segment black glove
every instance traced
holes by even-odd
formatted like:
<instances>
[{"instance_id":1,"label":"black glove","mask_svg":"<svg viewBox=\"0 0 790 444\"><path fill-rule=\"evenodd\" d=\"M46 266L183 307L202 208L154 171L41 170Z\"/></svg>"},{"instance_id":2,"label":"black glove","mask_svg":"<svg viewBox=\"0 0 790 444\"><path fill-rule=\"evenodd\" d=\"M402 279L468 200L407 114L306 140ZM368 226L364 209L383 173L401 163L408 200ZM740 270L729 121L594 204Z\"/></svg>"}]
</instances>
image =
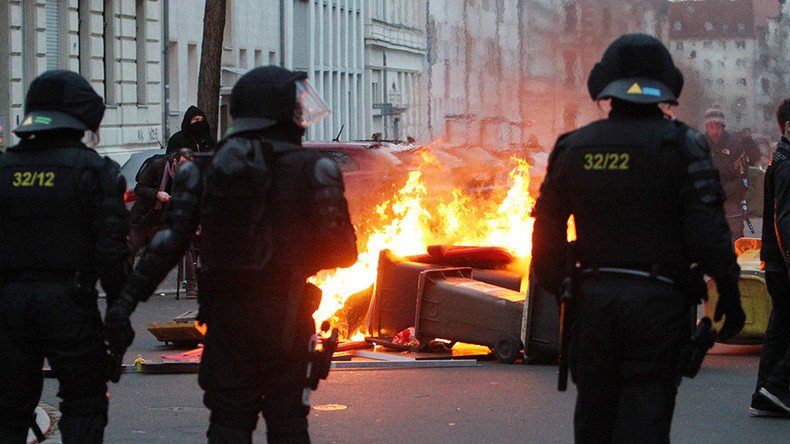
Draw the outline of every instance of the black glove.
<instances>
[{"instance_id":1,"label":"black glove","mask_svg":"<svg viewBox=\"0 0 790 444\"><path fill-rule=\"evenodd\" d=\"M105 337L111 354L122 356L134 338L134 331L131 326L130 317L137 304L137 300L125 293L121 293L119 297L115 299L107 309L105 316Z\"/></svg>"},{"instance_id":2,"label":"black glove","mask_svg":"<svg viewBox=\"0 0 790 444\"><path fill-rule=\"evenodd\" d=\"M746 317L741 305L739 289L736 282L729 285L717 285L719 292L719 297L714 316L714 321L719 322L724 315L724 323L718 334L718 339L725 342L740 332L744 325Z\"/></svg>"}]
</instances>

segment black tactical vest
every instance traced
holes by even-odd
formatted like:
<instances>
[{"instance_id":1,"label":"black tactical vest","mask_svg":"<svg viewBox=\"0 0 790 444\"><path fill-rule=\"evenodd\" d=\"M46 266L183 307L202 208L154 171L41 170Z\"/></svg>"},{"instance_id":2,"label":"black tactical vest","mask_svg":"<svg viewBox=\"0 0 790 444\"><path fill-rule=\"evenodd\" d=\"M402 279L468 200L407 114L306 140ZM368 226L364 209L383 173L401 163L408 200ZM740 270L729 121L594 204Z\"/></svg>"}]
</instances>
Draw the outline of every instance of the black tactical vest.
<instances>
[{"instance_id":1,"label":"black tactical vest","mask_svg":"<svg viewBox=\"0 0 790 444\"><path fill-rule=\"evenodd\" d=\"M91 201L96 197L85 194L91 191L85 185L84 174L90 174L101 166L100 158L95 152L84 147L11 149L0 157L0 270L18 270L31 269L53 271L95 271L95 238L92 231Z\"/></svg>"},{"instance_id":2,"label":"black tactical vest","mask_svg":"<svg viewBox=\"0 0 790 444\"><path fill-rule=\"evenodd\" d=\"M578 238L577 255L584 266L626 266L636 268L650 267L655 264L675 264L684 260L680 190L686 167L677 147L680 142L677 127L671 122L659 117L649 118L612 118L596 122L569 134L561 143L567 147L563 156L562 171L570 207L574 213Z\"/></svg>"}]
</instances>

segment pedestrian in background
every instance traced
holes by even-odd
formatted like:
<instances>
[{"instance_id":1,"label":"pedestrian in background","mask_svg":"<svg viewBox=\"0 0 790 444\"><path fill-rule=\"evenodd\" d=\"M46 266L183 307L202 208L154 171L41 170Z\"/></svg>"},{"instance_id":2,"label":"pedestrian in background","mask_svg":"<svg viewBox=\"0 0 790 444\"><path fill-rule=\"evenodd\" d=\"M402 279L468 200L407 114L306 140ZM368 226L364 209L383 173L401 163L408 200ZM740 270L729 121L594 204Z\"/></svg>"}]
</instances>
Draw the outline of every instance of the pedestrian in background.
<instances>
[{"instance_id":1,"label":"pedestrian in background","mask_svg":"<svg viewBox=\"0 0 790 444\"><path fill-rule=\"evenodd\" d=\"M132 228L129 236L128 243L130 262L133 264L140 249L148 245L153 237L163 224L163 214L165 206L170 202L173 180L180 166L194 159L194 152L188 148L181 148L167 155L157 155L146 161L141 167L136 179L135 193L138 197L131 209L131 220ZM195 269L196 258L194 258L191 249L185 253L185 267L184 272L186 283L186 298L197 298L197 279Z\"/></svg>"},{"instance_id":2,"label":"pedestrian in background","mask_svg":"<svg viewBox=\"0 0 790 444\"><path fill-rule=\"evenodd\" d=\"M107 422L107 353L95 287L98 278L110 301L119 294L128 274L126 239L129 229L128 215L123 200L126 186L118 165L107 157L103 158L81 141L87 131L95 141L106 106L84 77L71 71L53 70L41 74L30 84L25 103L26 116L14 132L22 141L0 157L0 443L26 443L28 430L34 422L34 410L40 398L43 382L42 365L46 357L59 384L60 410L59 430L65 443L101 443Z\"/></svg>"},{"instance_id":3,"label":"pedestrian in background","mask_svg":"<svg viewBox=\"0 0 790 444\"><path fill-rule=\"evenodd\" d=\"M579 278L569 364L577 389L574 428L576 442L607 443L668 442L680 374L679 359L692 334L694 306L705 292L701 274L694 271L691 264L698 264L703 272L715 278L720 297L714 318L725 320L719 337L726 340L740 331L745 321L738 290L739 271L722 208L722 192L703 136L694 129L665 117L659 103L677 104L684 80L663 43L647 34L626 34L613 41L589 75L588 88L593 100L612 99L609 117L560 136L551 154L547 174L534 209L533 258L535 284L559 295L566 262L578 264ZM568 260L567 221L573 214L577 235L574 258Z\"/></svg>"},{"instance_id":4,"label":"pedestrian in background","mask_svg":"<svg viewBox=\"0 0 790 444\"><path fill-rule=\"evenodd\" d=\"M771 314L765 335L760 360L756 389L749 409L751 416L784 416L790 418L790 280L788 273L790 266L790 192L790 121L790 99L786 99L779 106L776 114L779 127L782 134L765 175L763 220L765 225L763 230L760 257L764 264L766 285L771 298L772 305Z\"/></svg>"},{"instance_id":5,"label":"pedestrian in background","mask_svg":"<svg viewBox=\"0 0 790 444\"><path fill-rule=\"evenodd\" d=\"M725 197L724 207L725 214L731 233L732 242L744 236L744 225L746 213L746 192L748 188L748 167L760 161L760 151L749 132L732 133L725 129L725 116L721 108L714 106L707 110L704 117L706 138L708 142L714 167L718 170Z\"/></svg>"},{"instance_id":6,"label":"pedestrian in background","mask_svg":"<svg viewBox=\"0 0 790 444\"><path fill-rule=\"evenodd\" d=\"M106 321L117 350L125 350L134 336L128 319L138 301L147 299L187 247L198 223L201 227L200 286L198 320L208 325L198 380L205 392L204 403L211 411L207 434L209 443L250 443L260 415L265 419L268 442L309 443L307 395L326 374L316 372L320 367L328 371L331 351L311 351L309 346L316 331L312 315L321 301L321 290L305 280L322 269L349 266L357 260L356 240L344 194L343 176L334 161L312 150L303 150L301 143L306 127L326 115L329 111L306 80L306 74L274 66L254 68L239 79L231 93L232 128L202 173L190 162L175 177L173 199L165 214L166 225L153 239L147 253L140 260L118 304L109 308Z\"/></svg>"}]
</instances>

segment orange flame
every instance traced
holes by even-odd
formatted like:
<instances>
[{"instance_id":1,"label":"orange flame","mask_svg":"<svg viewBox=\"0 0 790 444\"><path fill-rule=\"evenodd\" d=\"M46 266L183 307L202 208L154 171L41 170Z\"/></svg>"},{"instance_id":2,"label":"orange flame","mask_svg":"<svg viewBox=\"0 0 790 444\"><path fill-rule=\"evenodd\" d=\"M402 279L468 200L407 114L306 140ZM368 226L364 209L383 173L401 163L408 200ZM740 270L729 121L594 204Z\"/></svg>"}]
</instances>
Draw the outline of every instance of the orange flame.
<instances>
[{"instance_id":1,"label":"orange flame","mask_svg":"<svg viewBox=\"0 0 790 444\"><path fill-rule=\"evenodd\" d=\"M507 248L520 262L518 268L522 271L527 269L530 256L533 220L529 215L535 202L528 192L530 166L524 159L510 158L516 164L509 173L507 181L498 193L494 190L481 195L466 193L460 188L453 189L449 196L435 196L430 193L422 176L426 166L436 167L439 160L426 150L421 153L423 160L420 170L411 172L405 184L393 197L377 206L369 222L364 227L356 226L360 246L358 260L354 265L345 269L325 270L310 279L323 290L323 298L320 306L313 316L317 324L332 317L351 295L369 288L375 281L378 256L381 250L388 249L401 256L425 253L427 246L433 244L496 246Z\"/></svg>"}]
</instances>

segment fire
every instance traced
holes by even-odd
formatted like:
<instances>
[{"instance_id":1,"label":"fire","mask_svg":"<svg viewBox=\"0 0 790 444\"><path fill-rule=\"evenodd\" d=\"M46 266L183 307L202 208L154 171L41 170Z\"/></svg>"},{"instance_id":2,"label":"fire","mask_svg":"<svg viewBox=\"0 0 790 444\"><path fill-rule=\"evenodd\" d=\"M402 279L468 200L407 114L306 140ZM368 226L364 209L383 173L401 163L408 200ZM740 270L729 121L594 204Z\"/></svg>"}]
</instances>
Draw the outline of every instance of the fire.
<instances>
[{"instance_id":1,"label":"fire","mask_svg":"<svg viewBox=\"0 0 790 444\"><path fill-rule=\"evenodd\" d=\"M499 192L493 190L483 195L466 193L460 188L453 189L449 196L433 196L426 184L425 171L440 164L438 158L425 151L420 170L410 172L404 186L390 198L377 206L373 215L363 226L357 225L357 234L360 247L358 261L350 268L324 271L310 279L323 290L323 298L320 306L313 316L317 324L331 317L344 303L349 296L367 289L375 282L378 256L381 250L388 249L401 256L425 253L427 245L438 244L496 246L505 247L520 260L519 269L526 270L531 252L531 239L533 220L529 215L535 201L528 193L530 164L523 159L511 158L515 166L509 171L507 182Z\"/></svg>"}]
</instances>

